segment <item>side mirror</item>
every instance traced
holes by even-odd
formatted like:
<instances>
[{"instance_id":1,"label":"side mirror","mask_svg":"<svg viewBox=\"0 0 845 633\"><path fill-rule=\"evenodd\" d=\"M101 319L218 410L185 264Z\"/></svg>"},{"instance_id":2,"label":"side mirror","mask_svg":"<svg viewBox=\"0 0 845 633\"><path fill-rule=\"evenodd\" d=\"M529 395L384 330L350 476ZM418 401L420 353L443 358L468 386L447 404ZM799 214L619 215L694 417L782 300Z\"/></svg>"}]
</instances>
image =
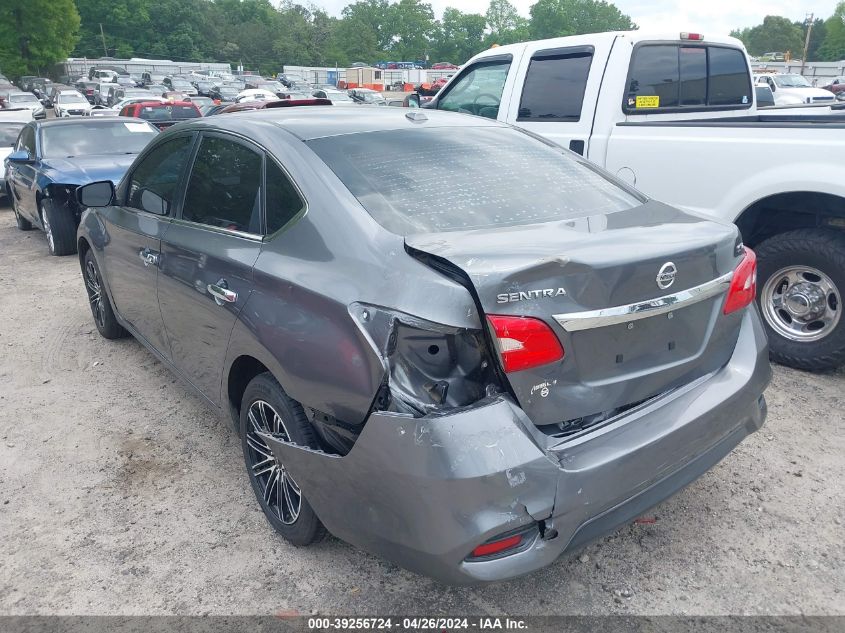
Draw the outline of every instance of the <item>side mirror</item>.
<instances>
[{"instance_id":1,"label":"side mirror","mask_svg":"<svg viewBox=\"0 0 845 633\"><path fill-rule=\"evenodd\" d=\"M105 207L112 203L114 196L114 184L110 181L99 181L82 186L76 189L76 193L77 199L81 206L86 207Z\"/></svg>"},{"instance_id":2,"label":"side mirror","mask_svg":"<svg viewBox=\"0 0 845 633\"><path fill-rule=\"evenodd\" d=\"M30 164L34 162L32 157L27 150L17 150L8 155L7 160L10 162L24 164Z\"/></svg>"},{"instance_id":3,"label":"side mirror","mask_svg":"<svg viewBox=\"0 0 845 633\"><path fill-rule=\"evenodd\" d=\"M143 189L142 191L140 200L142 209L147 212L159 215L165 215L168 213L169 205L165 199L149 189Z\"/></svg>"},{"instance_id":4,"label":"side mirror","mask_svg":"<svg viewBox=\"0 0 845 633\"><path fill-rule=\"evenodd\" d=\"M420 97L418 93L411 93L405 97L404 102L404 107L413 108L421 108Z\"/></svg>"}]
</instances>

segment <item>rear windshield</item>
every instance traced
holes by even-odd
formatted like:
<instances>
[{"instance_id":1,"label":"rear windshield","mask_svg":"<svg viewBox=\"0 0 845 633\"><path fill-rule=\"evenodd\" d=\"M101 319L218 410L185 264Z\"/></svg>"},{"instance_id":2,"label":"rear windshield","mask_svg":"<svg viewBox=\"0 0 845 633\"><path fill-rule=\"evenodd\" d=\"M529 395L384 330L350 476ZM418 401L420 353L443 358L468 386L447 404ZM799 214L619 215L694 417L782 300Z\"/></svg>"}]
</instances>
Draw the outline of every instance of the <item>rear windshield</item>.
<instances>
[{"instance_id":1,"label":"rear windshield","mask_svg":"<svg viewBox=\"0 0 845 633\"><path fill-rule=\"evenodd\" d=\"M148 124L137 121L110 121L106 123L100 123L101 119L96 125L83 122L45 127L41 131L41 138L44 158L71 158L77 156L113 154L130 154L139 153L151 139L157 135L159 131Z\"/></svg>"},{"instance_id":2,"label":"rear windshield","mask_svg":"<svg viewBox=\"0 0 845 633\"><path fill-rule=\"evenodd\" d=\"M140 118L152 121L161 121L180 120L194 118L201 116L197 109L193 106L187 105L163 105L161 106L145 106L140 109L136 116Z\"/></svg>"},{"instance_id":3,"label":"rear windshield","mask_svg":"<svg viewBox=\"0 0 845 633\"><path fill-rule=\"evenodd\" d=\"M583 162L559 148L548 145L522 132L497 128L433 128L422 130L398 130L326 137L308 141L308 145L334 172L376 221L385 228L400 235L522 225L566 220L621 211L642 204L645 200L613 183Z\"/></svg>"},{"instance_id":4,"label":"rear windshield","mask_svg":"<svg viewBox=\"0 0 845 633\"><path fill-rule=\"evenodd\" d=\"M38 103L39 101L35 95L29 94L14 94L9 96L8 100L12 103Z\"/></svg>"}]
</instances>

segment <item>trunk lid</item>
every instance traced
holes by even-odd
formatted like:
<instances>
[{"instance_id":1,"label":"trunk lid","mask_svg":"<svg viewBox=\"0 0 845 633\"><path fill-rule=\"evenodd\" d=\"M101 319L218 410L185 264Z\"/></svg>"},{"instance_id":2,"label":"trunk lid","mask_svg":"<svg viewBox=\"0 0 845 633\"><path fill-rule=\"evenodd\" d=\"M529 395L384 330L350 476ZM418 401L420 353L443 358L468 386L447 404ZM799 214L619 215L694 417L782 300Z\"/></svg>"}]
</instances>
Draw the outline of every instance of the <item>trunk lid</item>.
<instances>
[{"instance_id":1,"label":"trunk lid","mask_svg":"<svg viewBox=\"0 0 845 633\"><path fill-rule=\"evenodd\" d=\"M469 281L484 314L537 317L550 326L566 351L563 360L506 375L522 408L543 431L561 437L576 433L617 413L720 368L729 360L738 335L740 314L722 315L727 288L724 282L714 289L709 283L732 272L741 258L737 252L738 234L734 226L713 222L652 201L629 211L554 223L408 236L405 241L409 252L424 260L444 261ZM645 302L645 309L654 308L654 300L704 285L708 286L710 296L673 309L654 310L653 316L595 327L580 318L589 312ZM670 261L676 271L673 284L666 288L658 287L657 275Z\"/></svg>"}]
</instances>

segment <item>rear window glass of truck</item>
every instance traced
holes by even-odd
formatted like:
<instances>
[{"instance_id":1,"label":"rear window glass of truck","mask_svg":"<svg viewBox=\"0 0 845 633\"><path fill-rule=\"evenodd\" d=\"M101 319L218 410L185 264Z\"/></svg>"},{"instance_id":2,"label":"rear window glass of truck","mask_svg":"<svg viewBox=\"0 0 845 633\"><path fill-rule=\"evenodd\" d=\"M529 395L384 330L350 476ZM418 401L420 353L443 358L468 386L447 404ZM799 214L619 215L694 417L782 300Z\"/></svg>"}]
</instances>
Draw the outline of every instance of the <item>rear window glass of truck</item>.
<instances>
[{"instance_id":1,"label":"rear window glass of truck","mask_svg":"<svg viewBox=\"0 0 845 633\"><path fill-rule=\"evenodd\" d=\"M636 47L633 53L625 95L623 99L623 110L629 114L645 114L673 109L748 108L752 103L752 88L744 53L740 49L710 45L647 44Z\"/></svg>"},{"instance_id":2,"label":"rear window glass of truck","mask_svg":"<svg viewBox=\"0 0 845 633\"><path fill-rule=\"evenodd\" d=\"M374 219L386 229L399 235L524 225L604 215L632 208L645 200L610 181L592 168L564 151L516 130L493 127L447 127L424 130L396 130L343 135L313 139L306 144L328 165Z\"/></svg>"}]
</instances>

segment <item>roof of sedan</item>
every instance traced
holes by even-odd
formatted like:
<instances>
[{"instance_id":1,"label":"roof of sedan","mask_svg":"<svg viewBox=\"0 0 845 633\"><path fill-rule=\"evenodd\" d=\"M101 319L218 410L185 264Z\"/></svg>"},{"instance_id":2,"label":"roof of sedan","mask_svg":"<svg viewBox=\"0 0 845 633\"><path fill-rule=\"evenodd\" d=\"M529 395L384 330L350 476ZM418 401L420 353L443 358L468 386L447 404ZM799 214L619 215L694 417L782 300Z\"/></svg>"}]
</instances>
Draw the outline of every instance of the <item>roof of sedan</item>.
<instances>
[{"instance_id":1,"label":"roof of sedan","mask_svg":"<svg viewBox=\"0 0 845 633\"><path fill-rule=\"evenodd\" d=\"M508 127L504 124L487 118L427 109L391 108L380 106L362 106L354 108L304 106L300 107L255 110L205 118L192 121L189 126L210 127L237 132L248 136L256 131L269 125L275 125L288 131L303 140L348 134L408 129L455 127Z\"/></svg>"}]
</instances>

